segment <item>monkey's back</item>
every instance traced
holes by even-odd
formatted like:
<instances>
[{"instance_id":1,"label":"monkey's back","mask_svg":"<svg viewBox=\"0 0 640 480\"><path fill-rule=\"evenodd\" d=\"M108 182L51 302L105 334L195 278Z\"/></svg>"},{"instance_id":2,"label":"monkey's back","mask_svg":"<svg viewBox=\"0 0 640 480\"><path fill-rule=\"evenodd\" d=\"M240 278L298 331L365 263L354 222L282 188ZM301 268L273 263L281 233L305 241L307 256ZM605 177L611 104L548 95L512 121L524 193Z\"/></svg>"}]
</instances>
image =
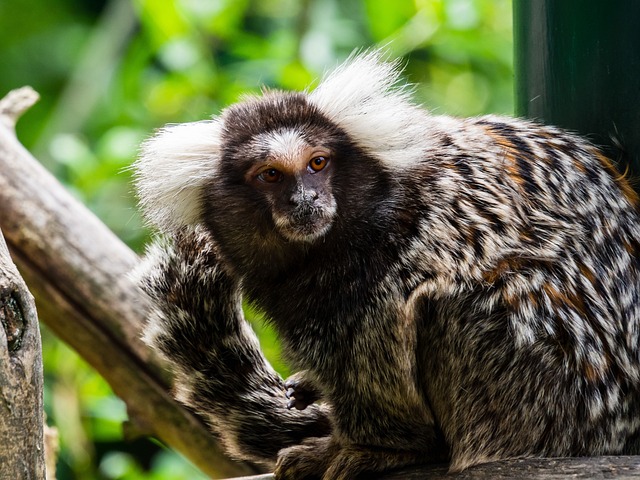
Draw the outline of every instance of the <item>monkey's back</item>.
<instances>
[{"instance_id":1,"label":"monkey's back","mask_svg":"<svg viewBox=\"0 0 640 480\"><path fill-rule=\"evenodd\" d=\"M608 453L640 453L636 439L640 425L640 350L640 221L636 194L599 151L580 138L551 127L498 117L463 120L458 135L444 136L437 152L426 157L420 173L437 179L425 188L421 237L414 245L415 262L432 273L423 286L419 353L425 389L452 451L454 469L491 459L522 455L592 455Z\"/></svg>"}]
</instances>

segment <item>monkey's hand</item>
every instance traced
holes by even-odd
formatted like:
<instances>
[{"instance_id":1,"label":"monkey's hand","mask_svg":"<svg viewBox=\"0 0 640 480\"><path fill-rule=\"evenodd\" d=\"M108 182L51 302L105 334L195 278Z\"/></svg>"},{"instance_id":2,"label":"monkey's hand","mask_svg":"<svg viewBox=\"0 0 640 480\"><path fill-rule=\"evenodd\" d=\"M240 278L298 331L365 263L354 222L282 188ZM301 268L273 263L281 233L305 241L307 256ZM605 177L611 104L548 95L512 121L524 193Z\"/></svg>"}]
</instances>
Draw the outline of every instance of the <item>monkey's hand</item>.
<instances>
[{"instance_id":1,"label":"monkey's hand","mask_svg":"<svg viewBox=\"0 0 640 480\"><path fill-rule=\"evenodd\" d=\"M288 409L294 408L298 410L304 410L310 405L322 398L322 393L316 385L307 370L303 370L292 375L285 381L284 385L286 389L286 396L289 400L287 404Z\"/></svg>"},{"instance_id":2,"label":"monkey's hand","mask_svg":"<svg viewBox=\"0 0 640 480\"><path fill-rule=\"evenodd\" d=\"M167 360L174 373L176 398L205 420L218 435L230 456L274 466L278 450L300 443L305 438L330 434L328 407L312 405L303 412L287 409L284 382L264 357L255 334L244 318L239 283L223 266L213 239L204 231L197 228L176 234L170 241L154 243L149 250L145 259L133 275L148 297L150 306L144 340Z\"/></svg>"}]
</instances>

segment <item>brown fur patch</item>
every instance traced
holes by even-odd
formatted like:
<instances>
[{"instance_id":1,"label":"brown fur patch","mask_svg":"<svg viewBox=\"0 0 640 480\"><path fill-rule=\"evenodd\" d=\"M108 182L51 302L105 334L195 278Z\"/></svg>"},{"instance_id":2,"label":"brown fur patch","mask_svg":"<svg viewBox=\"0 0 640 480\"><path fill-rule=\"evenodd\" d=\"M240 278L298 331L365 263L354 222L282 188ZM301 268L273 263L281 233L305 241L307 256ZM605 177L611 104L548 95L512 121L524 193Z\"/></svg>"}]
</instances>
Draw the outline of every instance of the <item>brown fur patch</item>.
<instances>
[{"instance_id":1,"label":"brown fur patch","mask_svg":"<svg viewBox=\"0 0 640 480\"><path fill-rule=\"evenodd\" d=\"M597 150L595 156L603 167L615 181L624 196L630 204L637 208L640 204L640 200L638 195L633 188L628 180L629 176L629 167L621 174L613 162L613 161Z\"/></svg>"},{"instance_id":2,"label":"brown fur patch","mask_svg":"<svg viewBox=\"0 0 640 480\"><path fill-rule=\"evenodd\" d=\"M579 264L578 262L578 267L581 274L592 284L596 281L595 273L586 265L584 263L580 262Z\"/></svg>"},{"instance_id":3,"label":"brown fur patch","mask_svg":"<svg viewBox=\"0 0 640 480\"><path fill-rule=\"evenodd\" d=\"M508 139L500 135L497 135L489 129L487 132L503 150L504 166L508 175L518 186L522 187L526 180L523 178L517 165L516 157L517 149Z\"/></svg>"},{"instance_id":4,"label":"brown fur patch","mask_svg":"<svg viewBox=\"0 0 640 480\"><path fill-rule=\"evenodd\" d=\"M568 307L583 316L587 316L587 309L583 297L573 292L567 292L567 293L559 291L555 286L549 283L547 283L542 286L544 291L553 305L560 309Z\"/></svg>"}]
</instances>

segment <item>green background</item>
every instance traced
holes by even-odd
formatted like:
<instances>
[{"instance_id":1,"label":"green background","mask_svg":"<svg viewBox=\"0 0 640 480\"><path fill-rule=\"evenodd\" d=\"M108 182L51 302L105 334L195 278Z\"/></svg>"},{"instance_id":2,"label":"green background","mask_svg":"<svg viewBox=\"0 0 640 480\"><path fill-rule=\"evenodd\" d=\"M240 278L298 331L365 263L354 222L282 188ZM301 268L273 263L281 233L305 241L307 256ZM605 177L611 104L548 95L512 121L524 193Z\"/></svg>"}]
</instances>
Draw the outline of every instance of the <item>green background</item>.
<instances>
[{"instance_id":1,"label":"green background","mask_svg":"<svg viewBox=\"0 0 640 480\"><path fill-rule=\"evenodd\" d=\"M604 153L617 163L619 171L624 172L630 167L632 184L639 192L640 164L640 56L637 49L640 44L640 2L587 0L514 0L513 6L515 57L515 109L518 116L523 116L578 132L603 148Z\"/></svg>"},{"instance_id":2,"label":"green background","mask_svg":"<svg viewBox=\"0 0 640 480\"><path fill-rule=\"evenodd\" d=\"M23 85L32 85L43 98L18 124L18 135L28 149L132 248L141 253L149 236L136 209L129 169L141 141L162 124L206 119L248 92L256 92L263 86L302 90L356 49L385 45L391 56L405 58L407 80L415 85L417 99L433 112L467 116L488 113L513 113L511 2L506 0L135 0L0 0L0 95ZM126 418L125 406L93 370L43 327L46 411L50 423L58 428L61 442L57 479L194 479L205 478L178 455L147 439L129 443L122 439L121 424ZM280 361L274 336L257 321L255 325L267 354L284 376L288 373Z\"/></svg>"}]
</instances>

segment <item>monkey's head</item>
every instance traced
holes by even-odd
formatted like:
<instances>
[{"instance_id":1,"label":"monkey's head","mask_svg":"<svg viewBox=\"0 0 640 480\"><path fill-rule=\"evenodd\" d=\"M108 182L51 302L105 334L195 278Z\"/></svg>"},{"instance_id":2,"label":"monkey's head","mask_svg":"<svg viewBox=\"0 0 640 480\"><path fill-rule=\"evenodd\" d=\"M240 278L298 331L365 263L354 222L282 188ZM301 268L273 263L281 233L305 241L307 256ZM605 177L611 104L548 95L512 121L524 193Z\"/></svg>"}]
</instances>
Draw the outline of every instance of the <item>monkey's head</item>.
<instances>
[{"instance_id":1,"label":"monkey's head","mask_svg":"<svg viewBox=\"0 0 640 480\"><path fill-rule=\"evenodd\" d=\"M270 92L259 98L251 99L228 108L221 117L223 126L220 158L216 178L205 191L203 217L216 231L222 231L237 218L241 220L245 238L252 234L269 242L277 242L278 238L288 242L312 243L330 231L337 214L333 183L336 167L348 147L349 139L301 94L277 92Z\"/></svg>"},{"instance_id":2,"label":"monkey's head","mask_svg":"<svg viewBox=\"0 0 640 480\"><path fill-rule=\"evenodd\" d=\"M390 178L424 155L424 140L428 133L424 127L425 112L411 103L407 89L396 86L399 75L397 64L383 62L378 51L355 57L326 77L314 91L299 93L268 92L259 97L251 97L226 109L220 116L211 120L165 127L143 145L141 155L136 164L136 182L141 204L148 220L162 231L169 232L200 223L206 224L216 238L237 251L237 256L249 256L256 250L275 257L279 251L281 256L322 242L336 230L338 224L346 224L358 215L365 217L372 212L358 209L370 199L367 195L380 187L380 177Z\"/></svg>"}]
</instances>

